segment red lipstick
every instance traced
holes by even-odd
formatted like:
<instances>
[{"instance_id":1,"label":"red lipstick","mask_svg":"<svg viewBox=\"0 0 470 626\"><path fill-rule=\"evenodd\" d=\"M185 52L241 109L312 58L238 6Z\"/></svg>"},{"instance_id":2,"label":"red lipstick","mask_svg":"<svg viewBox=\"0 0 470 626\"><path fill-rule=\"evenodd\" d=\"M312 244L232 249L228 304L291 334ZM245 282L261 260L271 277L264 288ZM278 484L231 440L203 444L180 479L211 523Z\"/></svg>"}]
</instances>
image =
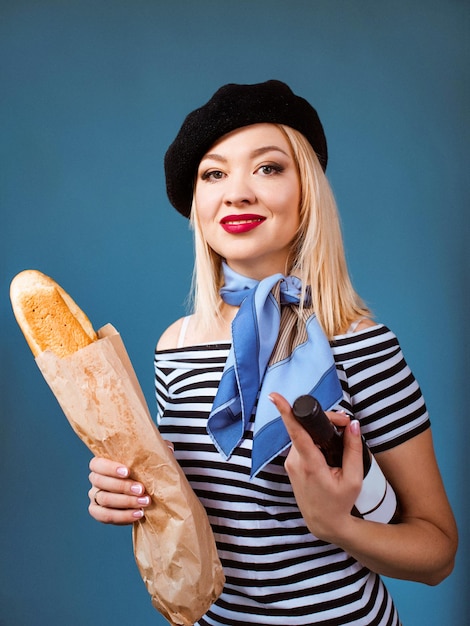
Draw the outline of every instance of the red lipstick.
<instances>
[{"instance_id":1,"label":"red lipstick","mask_svg":"<svg viewBox=\"0 0 470 626\"><path fill-rule=\"evenodd\" d=\"M248 232L254 229L264 222L266 218L255 214L239 214L235 215L230 215L223 218L220 222L223 229L230 234L236 234Z\"/></svg>"}]
</instances>

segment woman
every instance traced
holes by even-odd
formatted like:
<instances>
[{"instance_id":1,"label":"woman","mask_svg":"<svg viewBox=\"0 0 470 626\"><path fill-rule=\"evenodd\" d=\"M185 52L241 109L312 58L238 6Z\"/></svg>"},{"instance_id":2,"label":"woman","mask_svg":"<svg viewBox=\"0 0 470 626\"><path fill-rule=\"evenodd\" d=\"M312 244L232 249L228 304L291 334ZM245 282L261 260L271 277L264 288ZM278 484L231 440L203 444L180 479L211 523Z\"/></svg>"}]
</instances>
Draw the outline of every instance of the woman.
<instances>
[{"instance_id":1,"label":"woman","mask_svg":"<svg viewBox=\"0 0 470 626\"><path fill-rule=\"evenodd\" d=\"M458 535L435 458L428 415L418 386L391 331L376 322L354 290L348 277L336 206L326 178L327 150L322 126L313 107L277 80L260 84L223 86L205 105L188 116L165 158L168 194L173 206L192 221L195 237L194 313L167 328L156 347L156 380L160 430L175 449L176 456L208 513L227 580L224 592L199 623L286 625L329 624L399 625L398 613L379 575L383 575L436 585L452 571ZM90 514L101 523L128 524L143 516L149 501L144 486L132 480L132 469L113 461L95 458L91 462ZM362 433L398 497L400 517L393 525L368 521L350 514L362 485ZM321 395L330 420L344 429L344 468L331 468L293 415L290 407L297 394L314 392Z\"/></svg>"}]
</instances>

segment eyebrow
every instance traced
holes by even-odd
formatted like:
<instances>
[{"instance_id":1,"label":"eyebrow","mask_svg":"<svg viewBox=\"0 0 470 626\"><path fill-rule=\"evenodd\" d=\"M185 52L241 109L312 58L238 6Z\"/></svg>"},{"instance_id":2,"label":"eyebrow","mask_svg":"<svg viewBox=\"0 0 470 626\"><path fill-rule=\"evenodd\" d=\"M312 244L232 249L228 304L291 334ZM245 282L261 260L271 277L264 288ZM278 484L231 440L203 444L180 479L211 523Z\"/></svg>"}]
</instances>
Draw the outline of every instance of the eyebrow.
<instances>
[{"instance_id":1,"label":"eyebrow","mask_svg":"<svg viewBox=\"0 0 470 626\"><path fill-rule=\"evenodd\" d=\"M257 157L262 155L265 153L273 151L277 151L287 156L290 156L287 152L278 146L274 145L269 145L258 148L254 150L250 153L250 157ZM225 163L228 160L223 156L216 153L208 153L202 157L201 162L209 159Z\"/></svg>"}]
</instances>

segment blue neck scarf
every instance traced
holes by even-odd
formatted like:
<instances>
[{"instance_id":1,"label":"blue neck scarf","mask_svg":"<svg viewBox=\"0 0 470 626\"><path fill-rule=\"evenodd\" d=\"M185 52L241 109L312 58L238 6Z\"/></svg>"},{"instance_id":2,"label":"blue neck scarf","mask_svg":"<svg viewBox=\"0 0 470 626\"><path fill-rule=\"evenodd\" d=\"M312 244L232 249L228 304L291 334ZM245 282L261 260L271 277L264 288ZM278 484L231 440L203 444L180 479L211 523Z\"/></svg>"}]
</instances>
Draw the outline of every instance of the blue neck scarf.
<instances>
[{"instance_id":1,"label":"blue neck scarf","mask_svg":"<svg viewBox=\"0 0 470 626\"><path fill-rule=\"evenodd\" d=\"M207 430L220 453L226 461L242 439L258 399L254 424L251 477L256 476L263 467L290 445L290 439L277 409L267 396L274 391L281 393L291 404L301 393L314 395L325 411L331 409L342 397L342 391L329 343L307 301L299 309L301 282L297 277L276 274L259 281L238 274L223 263L225 283L219 294L226 303L240 307L232 323L232 344L208 421Z\"/></svg>"}]
</instances>

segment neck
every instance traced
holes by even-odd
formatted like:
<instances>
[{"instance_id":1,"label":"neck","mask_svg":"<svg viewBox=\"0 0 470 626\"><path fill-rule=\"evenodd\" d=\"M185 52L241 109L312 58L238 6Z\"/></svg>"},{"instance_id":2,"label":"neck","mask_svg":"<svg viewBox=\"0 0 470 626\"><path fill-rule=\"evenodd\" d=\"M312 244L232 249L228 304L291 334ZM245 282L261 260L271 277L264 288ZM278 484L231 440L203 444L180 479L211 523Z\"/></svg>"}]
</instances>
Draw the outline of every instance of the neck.
<instances>
[{"instance_id":1,"label":"neck","mask_svg":"<svg viewBox=\"0 0 470 626\"><path fill-rule=\"evenodd\" d=\"M233 271L240 275L256 281L260 281L275 274L281 274L285 276L289 275L290 272L288 263L283 263L278 266L275 266L271 263L265 265L261 264L253 265L255 264L243 264L224 261L225 264Z\"/></svg>"},{"instance_id":2,"label":"neck","mask_svg":"<svg viewBox=\"0 0 470 626\"><path fill-rule=\"evenodd\" d=\"M190 342L199 344L206 343L231 341L231 324L240 307L229 305L221 300L220 308L219 310L220 314L215 322L209 328L205 328L201 325L197 323L197 319L193 317L193 322L188 329L187 336Z\"/></svg>"}]
</instances>

